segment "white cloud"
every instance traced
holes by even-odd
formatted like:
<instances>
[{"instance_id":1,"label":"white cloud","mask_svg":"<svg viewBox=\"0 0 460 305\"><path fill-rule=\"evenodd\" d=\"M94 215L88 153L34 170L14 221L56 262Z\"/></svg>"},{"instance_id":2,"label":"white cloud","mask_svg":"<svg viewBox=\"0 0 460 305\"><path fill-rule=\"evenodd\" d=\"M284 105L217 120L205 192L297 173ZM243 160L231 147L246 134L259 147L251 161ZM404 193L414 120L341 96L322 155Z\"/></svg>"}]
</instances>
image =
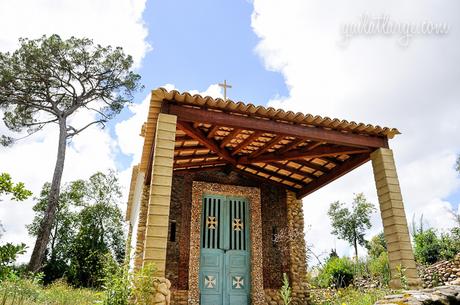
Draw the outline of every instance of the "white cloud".
<instances>
[{"instance_id":1,"label":"white cloud","mask_svg":"<svg viewBox=\"0 0 460 305\"><path fill-rule=\"evenodd\" d=\"M19 37L35 38L56 33L66 38L71 36L92 38L97 43L104 45L120 46L124 48L125 52L132 55L135 61L135 66L139 66L150 47L146 40L148 32L142 18L142 14L145 8L146 0L103 0L97 1L85 0L77 1L65 0L61 1L47 0L40 1L25 0L0 2L0 28L5 29L0 39L0 51L13 51L17 46Z\"/></svg>"},{"instance_id":2,"label":"white cloud","mask_svg":"<svg viewBox=\"0 0 460 305\"><path fill-rule=\"evenodd\" d=\"M276 107L399 128L404 133L389 143L394 150L409 222L414 215L424 214L425 219L434 227L442 229L452 225L446 209L456 208L457 204L446 200L460 185L459 178L453 167L455 156L459 151L460 143L460 109L458 102L460 91L458 84L460 77L460 66L452 64L460 61L459 25L460 21L454 14L460 9L460 2L446 1L442 7L432 0L404 2L388 1L382 2L356 1L352 4L339 1L327 0L320 3L299 0L286 2L255 0L252 21L253 31L261 38L256 51L263 60L267 69L282 72L289 90L288 96L273 99L269 104ZM335 200L351 202L353 192L365 192L370 200L377 203L371 168L369 164L305 198L304 203L306 223L313 224L307 238L320 252L334 247L329 224L324 224L329 203ZM449 23L451 31L448 35L441 37L414 37L407 49L399 46L396 38L379 36L354 38L345 49L339 45L341 25L355 21L364 13L375 15L387 14L395 21L416 23L426 21ZM337 241L338 250L342 254L348 254L349 246ZM377 214L373 220L375 225L372 234L381 230L381 224Z\"/></svg>"},{"instance_id":3,"label":"white cloud","mask_svg":"<svg viewBox=\"0 0 460 305\"><path fill-rule=\"evenodd\" d=\"M123 47L126 53L133 56L136 68L140 66L142 60L150 48L146 40L148 32L142 18L146 0L89 1L55 1L51 0L37 1L0 1L0 27L4 30L0 39L0 52L11 51L16 48L19 37L37 38L43 35L56 33L65 38L72 36L93 38L96 43ZM57 130L51 125L40 132L19 142L10 148L0 147L0 171L10 173L15 181L23 181L37 196L43 183L51 180L57 152ZM86 178L97 171L103 171L116 168L115 155L117 151L117 144L107 130L91 127L73 139L67 150L63 181L69 181L79 178ZM25 227L33 218L33 199L18 203L4 201L0 203L0 219L6 230L1 241L26 242L30 248L28 254L19 259L26 262L33 246L34 240L28 236ZM83 111L71 119L79 126L90 121L94 117ZM0 122L0 134L6 132L6 127ZM138 134L138 130L133 134Z\"/></svg>"}]
</instances>

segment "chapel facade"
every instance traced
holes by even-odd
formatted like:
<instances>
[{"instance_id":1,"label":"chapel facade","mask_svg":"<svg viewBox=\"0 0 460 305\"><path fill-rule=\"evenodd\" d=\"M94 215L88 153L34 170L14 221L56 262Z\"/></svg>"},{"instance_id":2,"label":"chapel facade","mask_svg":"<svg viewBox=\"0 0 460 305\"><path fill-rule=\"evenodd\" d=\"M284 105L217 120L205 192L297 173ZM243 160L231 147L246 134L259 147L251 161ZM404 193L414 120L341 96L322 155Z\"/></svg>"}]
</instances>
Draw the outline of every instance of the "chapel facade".
<instances>
[{"instance_id":1,"label":"chapel facade","mask_svg":"<svg viewBox=\"0 0 460 305\"><path fill-rule=\"evenodd\" d=\"M287 273L292 288L293 304L307 304L308 294L306 280L306 248L304 234L304 217L301 199L370 160L372 164L389 256L392 288L401 286L396 269L398 265L404 266L409 285L415 287L419 285L395 163L387 141L399 133L397 129L376 126L291 112L197 95L161 89L152 90L148 118L141 131L144 141L141 163L133 168L126 218L129 223L129 254L134 270L153 262L157 268L159 291L156 297L157 304L200 304L207 305L282 304L278 294L283 274Z\"/></svg>"}]
</instances>

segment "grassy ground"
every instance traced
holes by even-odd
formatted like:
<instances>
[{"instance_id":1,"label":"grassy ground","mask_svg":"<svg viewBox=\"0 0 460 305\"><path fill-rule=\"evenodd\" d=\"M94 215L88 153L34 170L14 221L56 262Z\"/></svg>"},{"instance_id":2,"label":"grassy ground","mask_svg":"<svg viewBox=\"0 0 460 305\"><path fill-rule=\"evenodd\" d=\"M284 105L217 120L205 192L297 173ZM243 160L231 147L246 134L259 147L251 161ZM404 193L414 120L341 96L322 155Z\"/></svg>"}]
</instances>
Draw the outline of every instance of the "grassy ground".
<instances>
[{"instance_id":1,"label":"grassy ground","mask_svg":"<svg viewBox=\"0 0 460 305\"><path fill-rule=\"evenodd\" d=\"M310 293L312 304L313 305L372 305L378 300L382 298L386 295L393 294L397 292L386 289L375 289L359 290L352 288L347 288L345 289L334 290L330 289L312 289Z\"/></svg>"},{"instance_id":2,"label":"grassy ground","mask_svg":"<svg viewBox=\"0 0 460 305\"><path fill-rule=\"evenodd\" d=\"M45 288L34 281L20 279L22 280L10 281L5 281L0 283L0 305L45 305L72 305L81 304L83 305L96 304L100 303L101 295L102 293L87 289L78 289L72 288L63 282L57 282Z\"/></svg>"}]
</instances>

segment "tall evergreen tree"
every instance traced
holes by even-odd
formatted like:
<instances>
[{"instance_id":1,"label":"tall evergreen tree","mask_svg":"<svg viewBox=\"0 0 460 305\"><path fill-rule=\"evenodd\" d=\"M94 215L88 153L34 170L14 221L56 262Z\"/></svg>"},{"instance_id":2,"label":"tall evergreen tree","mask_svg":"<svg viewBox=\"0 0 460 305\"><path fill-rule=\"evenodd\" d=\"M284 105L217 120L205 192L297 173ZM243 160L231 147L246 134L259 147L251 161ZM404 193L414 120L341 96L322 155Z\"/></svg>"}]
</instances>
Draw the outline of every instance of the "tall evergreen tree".
<instances>
[{"instance_id":1,"label":"tall evergreen tree","mask_svg":"<svg viewBox=\"0 0 460 305\"><path fill-rule=\"evenodd\" d=\"M14 53L0 53L0 108L4 113L4 122L9 129L16 132L25 130L29 133L33 133L48 125L56 126L59 132L57 156L44 217L39 228L35 245L29 264L29 270L36 271L40 269L48 243L59 200L59 196L67 144L69 140L93 125L103 126L106 122L120 112L125 104L133 100L133 92L139 88L140 76L131 71L133 61L131 57L124 54L123 49L95 45L92 40L73 38L63 40L57 34L34 40L20 39L20 46ZM69 123L71 118L78 112L86 112L94 118L77 126ZM1 134L1 144L6 145L14 143L14 138Z\"/></svg>"}]
</instances>

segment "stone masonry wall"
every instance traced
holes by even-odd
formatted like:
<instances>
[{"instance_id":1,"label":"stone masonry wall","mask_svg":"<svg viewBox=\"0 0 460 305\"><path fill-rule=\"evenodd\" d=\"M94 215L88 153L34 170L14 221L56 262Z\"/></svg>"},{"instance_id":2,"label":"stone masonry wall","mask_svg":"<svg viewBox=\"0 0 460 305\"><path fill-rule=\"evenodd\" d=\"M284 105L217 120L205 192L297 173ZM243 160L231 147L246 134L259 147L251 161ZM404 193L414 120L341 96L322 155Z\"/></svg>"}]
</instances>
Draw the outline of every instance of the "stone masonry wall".
<instances>
[{"instance_id":1,"label":"stone masonry wall","mask_svg":"<svg viewBox=\"0 0 460 305\"><path fill-rule=\"evenodd\" d=\"M137 232L136 245L134 261L134 270L138 270L142 268L144 247L146 225L147 219L148 208L149 194L150 191L149 186L144 185L143 188L140 206L139 215L139 220Z\"/></svg>"},{"instance_id":2,"label":"stone masonry wall","mask_svg":"<svg viewBox=\"0 0 460 305\"><path fill-rule=\"evenodd\" d=\"M418 266L419 273L422 283L423 288L430 288L447 284L448 283L460 279L460 254L458 254L451 260L447 260L439 262L429 266Z\"/></svg>"},{"instance_id":3,"label":"stone masonry wall","mask_svg":"<svg viewBox=\"0 0 460 305\"><path fill-rule=\"evenodd\" d=\"M307 304L308 294L308 289L306 281L307 268L306 261L306 247L304 235L304 219L302 205L302 201L297 199L295 194L293 192L287 191L287 197L288 225L291 238L290 239L290 278L292 289L292 294L293 300L291 304L294 305Z\"/></svg>"}]
</instances>

